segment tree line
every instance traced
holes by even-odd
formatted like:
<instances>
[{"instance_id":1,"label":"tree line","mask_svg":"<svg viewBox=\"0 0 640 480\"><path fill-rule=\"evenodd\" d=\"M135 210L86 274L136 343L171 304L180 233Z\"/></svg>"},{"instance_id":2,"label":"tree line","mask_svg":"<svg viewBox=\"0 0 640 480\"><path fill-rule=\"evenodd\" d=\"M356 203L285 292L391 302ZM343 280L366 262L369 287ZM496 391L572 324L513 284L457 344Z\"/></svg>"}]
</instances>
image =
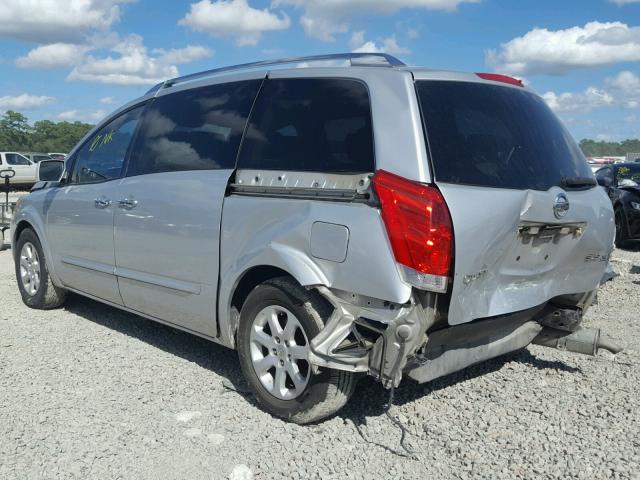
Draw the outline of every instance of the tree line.
<instances>
[{"instance_id":1,"label":"tree line","mask_svg":"<svg viewBox=\"0 0 640 480\"><path fill-rule=\"evenodd\" d=\"M50 152L69 152L74 145L91 129L94 125L80 122L69 122L65 121L57 122L46 120L37 121L30 125L26 116L21 113L9 110L0 117L0 151L27 151ZM622 156L628 153L640 153L640 139L629 139L619 142L611 142L597 141L590 139L582 139L579 144L582 150L586 156Z\"/></svg>"},{"instance_id":2,"label":"tree line","mask_svg":"<svg viewBox=\"0 0 640 480\"><path fill-rule=\"evenodd\" d=\"M79 122L41 120L30 124L27 117L21 113L9 110L0 117L0 151L24 151L49 152L61 152L66 153L94 126L90 124Z\"/></svg>"},{"instance_id":3,"label":"tree line","mask_svg":"<svg viewBox=\"0 0 640 480\"><path fill-rule=\"evenodd\" d=\"M580 147L586 156L602 157L605 156L623 156L629 153L640 153L640 139L629 139L619 142L611 142L597 141L589 139L583 139L580 143Z\"/></svg>"}]
</instances>

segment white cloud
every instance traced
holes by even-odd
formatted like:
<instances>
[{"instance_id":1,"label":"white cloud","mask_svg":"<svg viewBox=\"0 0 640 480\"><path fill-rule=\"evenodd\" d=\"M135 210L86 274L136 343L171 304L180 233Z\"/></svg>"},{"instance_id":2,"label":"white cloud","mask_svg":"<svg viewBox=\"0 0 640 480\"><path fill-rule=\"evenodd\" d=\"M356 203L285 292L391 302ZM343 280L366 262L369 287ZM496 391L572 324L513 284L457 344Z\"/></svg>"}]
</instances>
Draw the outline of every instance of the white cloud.
<instances>
[{"instance_id":1,"label":"white cloud","mask_svg":"<svg viewBox=\"0 0 640 480\"><path fill-rule=\"evenodd\" d=\"M166 50L162 49L154 49L152 53L159 55L159 60L166 63L173 64L179 64L188 63L206 58L210 58L214 55L215 51L207 47L196 45L189 45L183 48Z\"/></svg>"},{"instance_id":2,"label":"white cloud","mask_svg":"<svg viewBox=\"0 0 640 480\"><path fill-rule=\"evenodd\" d=\"M67 75L67 80L91 81L100 83L126 85L147 85L159 82L179 75L176 64L185 63L213 55L213 51L205 47L195 46L188 46L183 49L161 50L156 49L151 56L143 44L142 37L131 34L111 48L112 52L118 55L110 55L104 58L97 58L93 55L89 55Z\"/></svg>"},{"instance_id":3,"label":"white cloud","mask_svg":"<svg viewBox=\"0 0 640 480\"><path fill-rule=\"evenodd\" d=\"M620 6L627 4L636 3L640 3L640 0L608 0L612 3L614 3Z\"/></svg>"},{"instance_id":4,"label":"white cloud","mask_svg":"<svg viewBox=\"0 0 640 480\"><path fill-rule=\"evenodd\" d=\"M16 59L15 64L21 68L40 68L49 69L72 66L79 62L89 48L85 46L67 43L56 43L52 44L39 46L29 51L27 55Z\"/></svg>"},{"instance_id":5,"label":"white cloud","mask_svg":"<svg viewBox=\"0 0 640 480\"><path fill-rule=\"evenodd\" d=\"M251 7L246 0L203 0L199 2L191 4L189 12L177 24L189 27L195 31L204 32L217 37L233 37L238 46L256 45L260 39L263 32L288 29L290 25L290 18L284 12L279 15L266 8L262 10Z\"/></svg>"},{"instance_id":6,"label":"white cloud","mask_svg":"<svg viewBox=\"0 0 640 480\"><path fill-rule=\"evenodd\" d=\"M535 28L524 35L501 45L499 51L493 50L486 51L486 60L488 64L498 70L513 74L539 73L550 74L560 74L573 69L601 66L621 62L640 61L640 27L635 27L619 22L590 22L581 27L577 26L562 30L552 31L542 28Z\"/></svg>"},{"instance_id":7,"label":"white cloud","mask_svg":"<svg viewBox=\"0 0 640 480\"><path fill-rule=\"evenodd\" d=\"M543 97L554 111L561 113L566 112L588 112L596 108L612 106L630 108L637 108L640 104L640 77L628 71L623 71L614 77L605 79L603 88L589 87L582 92L567 92L559 94L550 91L545 93Z\"/></svg>"},{"instance_id":8,"label":"white cloud","mask_svg":"<svg viewBox=\"0 0 640 480\"><path fill-rule=\"evenodd\" d=\"M589 87L584 92L576 93L567 92L559 94L550 91L543 94L543 97L551 109L559 113L568 112L588 112L595 108L613 105L614 99L611 94L604 90Z\"/></svg>"},{"instance_id":9,"label":"white cloud","mask_svg":"<svg viewBox=\"0 0 640 480\"><path fill-rule=\"evenodd\" d=\"M99 109L94 111L84 112L78 111L80 110L73 110L63 111L56 116L60 120L73 122L78 121L84 122L95 123L104 118L107 114L106 110Z\"/></svg>"},{"instance_id":10,"label":"white cloud","mask_svg":"<svg viewBox=\"0 0 640 480\"><path fill-rule=\"evenodd\" d=\"M348 32L349 26L349 19L358 14L390 14L405 8L453 11L462 3L479 3L481 0L273 0L272 4L276 6L283 5L290 5L304 9L300 21L307 35L325 41L335 41L335 34Z\"/></svg>"},{"instance_id":11,"label":"white cloud","mask_svg":"<svg viewBox=\"0 0 640 480\"><path fill-rule=\"evenodd\" d=\"M634 114L635 115L631 115L624 117L625 124L626 123L637 123L640 121L640 117Z\"/></svg>"},{"instance_id":12,"label":"white cloud","mask_svg":"<svg viewBox=\"0 0 640 480\"><path fill-rule=\"evenodd\" d=\"M350 41L350 45L353 52L360 53L379 53L402 54L406 54L410 53L410 50L404 47L398 46L395 34L382 40L382 44L379 46L373 41L365 41L365 31L358 31L353 33Z\"/></svg>"},{"instance_id":13,"label":"white cloud","mask_svg":"<svg viewBox=\"0 0 640 480\"><path fill-rule=\"evenodd\" d=\"M104 97L99 100L100 103L109 105L115 103L116 100L115 97L109 96L105 97Z\"/></svg>"},{"instance_id":14,"label":"white cloud","mask_svg":"<svg viewBox=\"0 0 640 480\"><path fill-rule=\"evenodd\" d=\"M0 110L24 110L35 109L51 103L55 100L53 97L32 95L26 93L16 96L4 96L0 97Z\"/></svg>"},{"instance_id":15,"label":"white cloud","mask_svg":"<svg viewBox=\"0 0 640 480\"><path fill-rule=\"evenodd\" d=\"M408 38L413 39L417 39L419 36L419 31L415 29L411 28L410 27L407 31L407 34Z\"/></svg>"},{"instance_id":16,"label":"white cloud","mask_svg":"<svg viewBox=\"0 0 640 480\"><path fill-rule=\"evenodd\" d=\"M84 38L88 33L98 30L108 30L114 22L119 20L121 12L121 6L131 0L3 0L0 10L0 37L12 38L46 44L61 42L77 42Z\"/></svg>"}]
</instances>

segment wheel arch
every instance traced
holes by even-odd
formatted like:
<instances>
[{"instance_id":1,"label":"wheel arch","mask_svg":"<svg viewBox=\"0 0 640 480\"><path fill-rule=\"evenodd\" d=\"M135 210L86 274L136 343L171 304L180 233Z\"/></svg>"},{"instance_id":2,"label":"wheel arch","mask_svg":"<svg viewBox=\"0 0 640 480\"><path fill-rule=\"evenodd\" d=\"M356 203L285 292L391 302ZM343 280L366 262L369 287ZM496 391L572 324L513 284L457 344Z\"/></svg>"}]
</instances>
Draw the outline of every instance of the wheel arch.
<instances>
[{"instance_id":1,"label":"wheel arch","mask_svg":"<svg viewBox=\"0 0 640 480\"><path fill-rule=\"evenodd\" d=\"M250 292L256 287L267 280L278 277L289 277L301 286L326 283L326 279L322 279L318 277L310 278L308 273L293 271L285 265L275 265L271 263L260 263L245 267L232 283L221 280L218 313L219 340L223 344L235 349L240 310Z\"/></svg>"},{"instance_id":2,"label":"wheel arch","mask_svg":"<svg viewBox=\"0 0 640 480\"><path fill-rule=\"evenodd\" d=\"M14 258L18 254L15 247L21 233L28 228L34 232L40 242L41 247L44 253L46 265L48 272L54 285L58 287L63 287L53 267L53 263L52 254L48 244L44 230L44 225L41 220L41 217L36 214L29 208L19 211L19 216L16 220L14 229L11 233L11 244Z\"/></svg>"}]
</instances>

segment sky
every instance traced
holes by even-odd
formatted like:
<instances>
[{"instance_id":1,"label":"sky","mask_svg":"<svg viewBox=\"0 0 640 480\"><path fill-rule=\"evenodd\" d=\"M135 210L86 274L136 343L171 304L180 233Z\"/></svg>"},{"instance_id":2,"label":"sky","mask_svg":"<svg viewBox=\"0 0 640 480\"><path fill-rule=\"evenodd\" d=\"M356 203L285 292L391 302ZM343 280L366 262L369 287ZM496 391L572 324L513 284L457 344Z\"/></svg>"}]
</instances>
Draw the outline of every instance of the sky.
<instances>
[{"instance_id":1,"label":"sky","mask_svg":"<svg viewBox=\"0 0 640 480\"><path fill-rule=\"evenodd\" d=\"M0 8L0 112L11 109L25 113L31 121L42 119L96 122L123 104L143 94L150 86L165 79L216 67L273 58L356 51L387 52L409 64L439 69L501 73L517 76L544 98L578 140L585 138L612 141L640 137L640 0L198 0L2 0Z\"/></svg>"}]
</instances>

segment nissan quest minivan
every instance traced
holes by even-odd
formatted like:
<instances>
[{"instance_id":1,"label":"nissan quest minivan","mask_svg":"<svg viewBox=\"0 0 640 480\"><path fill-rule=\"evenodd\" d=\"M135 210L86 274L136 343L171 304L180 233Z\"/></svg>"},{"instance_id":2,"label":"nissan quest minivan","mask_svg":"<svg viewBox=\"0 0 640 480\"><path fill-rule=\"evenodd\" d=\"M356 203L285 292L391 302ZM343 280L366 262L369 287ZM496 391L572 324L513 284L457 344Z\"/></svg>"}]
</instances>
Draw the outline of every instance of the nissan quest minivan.
<instances>
[{"instance_id":1,"label":"nissan quest minivan","mask_svg":"<svg viewBox=\"0 0 640 480\"><path fill-rule=\"evenodd\" d=\"M422 383L534 343L592 355L601 347L616 353L620 349L595 330L581 328L582 315L591 305L613 248L614 226L611 202L597 185L580 149L542 99L513 78L496 74L461 73L409 67L387 54L339 54L239 65L168 80L109 116L75 147L65 162L40 161L39 181L32 193L20 200L11 226L16 273L22 299L31 308L48 309L62 306L67 292L74 292L195 334L238 351L242 370L253 393L266 411L298 423L314 422L335 413L348 401L361 374L372 375L392 392L405 377Z\"/></svg>"}]
</instances>

